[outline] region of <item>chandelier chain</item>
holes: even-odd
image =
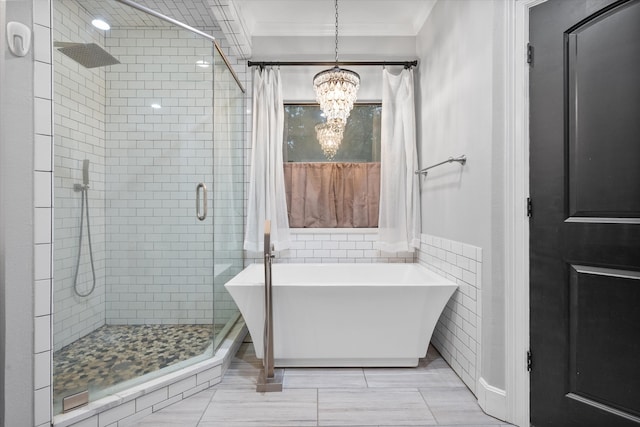
[[[325,121],[315,126],[317,138],[327,159],[332,159],[339,148],[343,137],[346,123],[357,97],[357,93],[360,83],[360,77],[356,72],[340,68],[338,56],[339,42],[339,17],[338,0],[334,0],[335,6],[335,67],[320,72],[314,76],[313,82],[316,98],[325,117]]]
[[[339,16],[338,11],[338,0],[335,0],[335,57],[336,67],[338,63],[338,20]]]

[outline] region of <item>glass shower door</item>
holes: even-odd
[[[243,269],[244,209],[244,139],[245,135],[244,122],[245,109],[244,104],[244,94],[236,82],[229,68],[220,54],[217,45],[214,51],[214,143],[214,170],[213,204],[215,212],[214,237],[214,304],[214,322],[216,333],[214,347],[218,347],[240,315],[237,307],[223,285]]]
[[[214,329],[214,280],[214,228],[225,227],[217,224],[215,202],[214,156],[226,156],[214,143],[214,50],[212,40],[113,1],[55,0],[54,5],[55,192],[54,377],[54,413],[60,413],[63,397],[87,390],[91,401],[213,356]],[[93,44],[119,62],[114,64],[87,64],[62,50],[66,47],[81,48]],[[200,213],[196,207],[196,188],[200,182],[208,188],[208,215],[203,218],[204,187],[200,194]],[[112,21],[109,32],[98,31],[89,24],[97,14]],[[95,46],[87,54],[97,54]],[[238,264],[235,259],[222,264]],[[86,193],[77,187],[87,185]]]

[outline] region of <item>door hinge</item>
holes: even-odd
[[[530,219],[532,216],[532,202],[531,198],[527,198],[526,207],[527,211],[527,215]]]
[[[527,352],[527,371],[530,372],[532,371],[532,354],[530,350],[528,351]]]
[[[532,45],[528,43],[527,46],[527,63],[531,65],[533,62],[533,47]]]

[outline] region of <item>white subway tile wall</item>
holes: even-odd
[[[238,311],[222,284],[242,268],[241,254],[243,198],[244,99],[219,56],[214,62],[211,42],[182,29],[112,29],[106,39],[88,25],[88,16],[76,2],[59,2],[56,6],[54,32],[56,41],[95,41],[120,60],[118,65],[87,69],[56,51],[56,196],[58,209],[56,229],[56,325],[54,331],[56,350],[104,324],[179,323],[211,323],[214,297],[211,288],[215,247],[216,323],[224,323]],[[79,231],[80,193],[73,192],[73,184],[81,182],[82,161],[89,157],[91,183],[90,196],[92,241],[98,286],[90,298],[80,299],[73,294],[72,287]],[[209,216],[203,223],[195,219],[195,186],[202,181],[209,187]],[[85,223],[81,265],[78,283],[84,293],[92,280],[89,262]],[[213,65],[206,69],[195,65],[202,58]],[[213,66],[216,74],[214,102]],[[215,214],[216,220],[214,238],[212,221]],[[151,103],[156,103],[163,108],[153,109]]]
[[[51,125],[52,85],[50,44],[51,34],[51,5],[49,0],[35,0],[33,4],[34,58],[34,178],[34,333],[34,357],[33,361],[34,371],[34,422],[35,426],[50,425],[52,396],[51,381],[51,365],[52,361],[51,332],[52,312],[51,307],[52,273],[52,217],[53,213],[52,190],[52,153],[53,141]]]
[[[431,341],[447,362],[460,377],[472,392],[476,393],[476,382],[479,375],[480,335],[481,316],[480,306],[482,267],[482,249],[471,245],[426,234],[421,234],[421,246],[417,257],[419,263],[457,283],[459,287],[447,304],[437,324]]]
[[[187,32],[171,29],[114,29],[107,42],[107,48],[122,63],[111,67],[108,76],[108,102],[107,151],[109,178],[108,191],[109,276],[110,287],[107,302],[107,322],[113,324],[174,323],[212,323],[213,293],[207,279],[213,270],[212,219],[200,223],[195,216],[195,193],[197,182],[208,184],[212,181],[213,162],[211,141],[213,130],[213,90],[211,69],[200,69],[194,64],[198,59],[211,57],[211,45]],[[152,108],[151,104],[158,104],[162,108]]]
[[[373,263],[377,262],[386,263],[398,262],[403,263],[414,263],[416,255],[412,252],[388,253],[375,249],[373,245],[377,238],[377,229],[338,229],[292,229],[291,238],[291,248],[276,254],[275,262],[290,263]],[[262,253],[248,253],[244,264],[259,263],[263,262]]]
[[[54,48],[53,55],[55,72],[54,79],[54,120],[55,126],[54,167],[55,223],[54,264],[55,280],[53,300],[55,312],[53,330],[55,351],[100,327],[105,323],[105,271],[106,267],[105,226],[105,100],[106,83],[104,67],[87,69]],[[82,166],[85,159],[90,160],[88,200],[90,219],[91,239],[96,280],[95,290],[90,296],[81,298],[74,291],[74,278],[78,253],[78,244],[80,233],[82,193],[74,191],[74,184],[83,184]],[[53,42],[94,42],[104,46],[104,37],[90,25],[91,18],[86,11],[75,2],[58,1],[53,16]],[[82,233],[83,239],[80,248],[81,259],[78,271],[77,286],[81,293],[87,293],[92,287],[93,277],[89,254],[87,223],[85,215]]]

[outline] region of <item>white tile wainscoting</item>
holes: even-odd
[[[291,230],[291,248],[277,253],[275,263],[357,263],[388,262],[411,263],[415,262],[415,256],[414,252],[400,253],[386,253],[374,248],[374,243],[377,238],[377,228],[300,228]],[[245,259],[245,266],[254,263],[263,263],[262,253],[248,253]]]
[[[418,253],[418,262],[457,283],[459,287],[447,304],[437,324],[431,341],[447,362],[460,377],[473,393],[477,393],[477,383],[479,376],[481,308],[482,248],[426,234],[421,235],[421,247]]]

